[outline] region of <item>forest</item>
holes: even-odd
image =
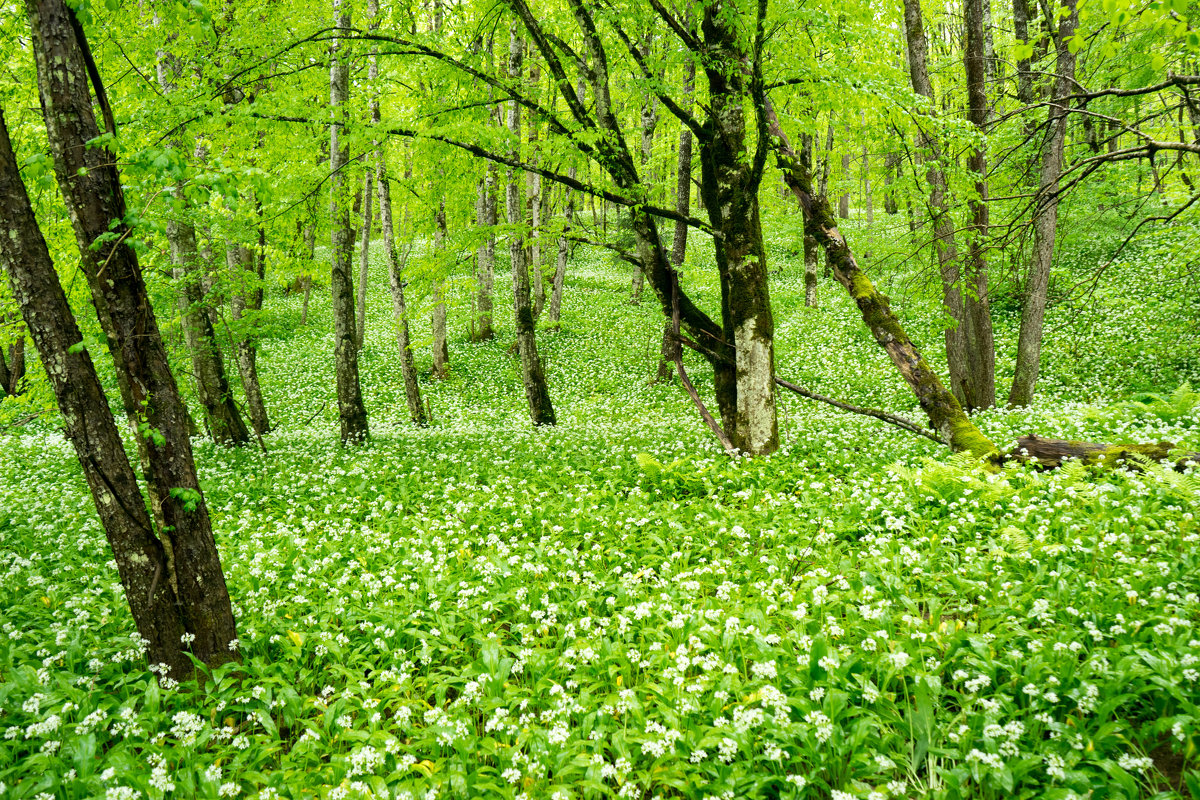
[[[1200,6],[1188,0],[347,0],[290,5],[271,0],[25,0],[0,4],[0,799],[663,798],[1183,800],[1200,797],[1200,33]]]

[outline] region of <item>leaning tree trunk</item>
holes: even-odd
[[[257,371],[257,344],[254,338],[255,319],[253,315],[247,318],[246,311],[257,312],[261,304],[259,288],[244,288],[232,292],[230,299],[231,317],[236,327],[236,354],[251,423],[256,434],[261,437],[271,430]],[[235,281],[259,283],[261,277],[257,270],[253,251],[246,246],[229,241],[226,248],[227,265]]]
[[[717,398],[727,436],[736,449],[753,456],[772,453],[780,446],[774,392],[774,323],[768,287],[768,276],[757,198],[762,166],[757,160],[766,150],[749,151],[745,110],[752,91],[742,66],[751,58],[740,41],[741,33],[719,6],[705,6],[701,28],[710,60],[704,65],[708,83],[710,139],[701,143],[702,184],[706,207],[714,232],[714,251],[722,288],[722,323],[725,339],[735,348],[735,379],[732,386],[718,387]]]
[[[1044,144],[1038,194],[1035,209],[1033,258],[1028,275],[1023,305],[1014,378],[1008,401],[1011,406],[1027,406],[1032,400],[1039,372],[1045,310],[1057,228],[1058,196],[1067,126],[1069,95],[1076,91],[1075,74],[1076,57],[1068,45],[1078,23],[1078,7],[1074,0],[1067,0],[1070,14],[1059,22],[1057,49],[1057,67],[1053,102],[1050,106],[1046,138]]]
[[[331,189],[330,216],[333,227],[331,246],[331,282],[335,336],[335,365],[341,440],[343,444],[366,439],[370,432],[359,379],[358,350],[355,344],[357,329],[355,321],[354,292],[351,266],[353,247],[351,235],[350,206],[344,172],[349,161],[349,147],[341,142],[346,135],[344,128],[348,121],[349,57],[343,53],[341,38],[335,36],[331,44],[330,103],[333,119],[330,128],[330,177]],[[345,0],[333,0],[335,23],[340,28],[349,28],[350,19]]]
[[[944,306],[952,322],[944,333],[951,389],[961,405],[967,403],[966,387],[970,385],[966,320],[955,236],[955,225],[949,209],[946,178],[942,166],[942,145],[932,130],[937,104],[927,65],[928,51],[920,0],[904,0],[905,22],[910,78],[914,91],[928,100],[929,118],[923,123],[918,123],[918,146],[927,162],[926,179],[929,189],[929,205],[934,235],[934,243],[941,277]]]
[[[23,391],[23,381],[26,373],[25,342],[24,331],[18,331],[17,338],[8,346],[7,361],[4,354],[0,350],[0,397],[7,395],[16,396]],[[12,322],[16,323],[16,313],[11,318]]]
[[[0,202],[5,210],[0,227],[0,260],[54,392],[67,437],[74,448],[116,563],[118,574],[139,635],[146,642],[148,662],[167,665],[169,676],[179,681],[191,674],[193,669],[182,642],[185,626],[171,581],[166,578],[170,568],[164,547],[156,535],[88,349],[76,347],[84,339],[71,311],[21,178],[2,113],[0,108]]]
[[[988,276],[986,246],[989,223],[986,151],[986,143],[979,143],[968,156],[968,168],[976,176],[975,189],[968,204],[972,220],[972,235],[964,271],[969,292],[964,301],[964,311],[967,330],[967,355],[970,371],[964,393],[967,409],[986,408],[995,405],[994,342],[988,293]],[[987,96],[987,54],[984,24],[984,0],[964,0],[966,43],[964,50],[968,100],[967,116],[981,136],[985,133],[991,108]]]
[[[28,0],[27,7],[32,29],[40,95],[58,182],[75,231],[83,269],[109,335],[116,368],[129,390],[128,413],[144,418],[147,480],[161,498],[164,528],[185,628],[194,638],[191,651],[203,662],[214,666],[237,657],[232,648],[237,632],[205,501],[197,479],[189,435],[189,421],[179,395],[134,249],[130,246],[125,201],[114,154],[106,148],[87,145],[101,135],[93,111],[84,59],[88,51],[77,21],[63,0]],[[100,86],[96,88],[101,108],[111,120]]]
[[[848,291],[858,307],[865,323],[912,390],[938,436],[956,452],[968,452],[979,457],[998,458],[997,448],[969,419],[952,393],[947,390],[903,329],[888,302],[859,267],[847,243],[840,233],[827,200],[813,194],[810,175],[804,170],[803,163],[792,148],[768,99],[765,110],[776,153],[778,165],[803,208],[806,231],[811,233],[825,250],[827,259],[836,278]]]
[[[506,204],[507,222],[512,229],[510,247],[514,293],[514,309],[517,343],[523,384],[532,422],[536,425],[554,425],[556,420],[537,347],[535,323],[530,295],[531,291],[524,238],[520,228],[523,224],[520,191],[520,177],[511,166],[507,172]],[[523,52],[523,42],[514,24],[512,28],[508,71],[508,75],[520,75]],[[509,103],[507,123],[516,149],[520,147],[520,107],[515,100]],[[510,154],[514,160],[519,159],[519,149]]]
[[[401,359],[401,369],[409,417],[416,425],[425,425],[427,421],[425,409],[422,401],[410,338],[410,332],[404,290],[405,283],[403,273],[409,253],[409,247],[401,254],[397,253],[394,238],[393,211],[385,161],[381,151],[377,151],[381,225],[384,239],[383,244],[389,267],[389,282],[393,298],[394,318],[398,351]]]
[[[9,388],[12,382],[11,373],[6,362],[4,354],[2,349],[0,349],[0,399],[11,394]]]

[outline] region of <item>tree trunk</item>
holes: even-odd
[[[178,287],[181,324],[192,364],[197,395],[204,410],[205,427],[211,437],[219,444],[239,446],[250,441],[250,435],[235,402],[227,377],[222,356],[200,285],[202,269],[199,259],[195,227],[189,218],[190,208],[181,183],[176,183],[172,192],[181,214],[171,213],[165,225],[174,277]],[[164,50],[157,52],[157,76],[163,95],[171,96],[176,88],[175,81],[180,71],[180,62]],[[171,140],[171,146],[182,152],[182,141],[177,137]],[[204,154],[203,148],[197,148],[197,156]]]
[[[1076,57],[1068,45],[1078,23],[1078,7],[1075,0],[1067,0],[1069,13],[1058,25],[1057,63],[1053,102],[1049,108],[1046,138],[1044,142],[1038,196],[1034,213],[1034,241],[1032,259],[1025,288],[1014,378],[1008,401],[1010,406],[1025,406],[1032,401],[1039,372],[1044,319],[1057,227],[1058,195],[1066,134],[1069,100],[1065,99],[1077,89],[1074,80]]]
[[[676,210],[683,215],[690,215],[693,148],[693,133],[687,125],[681,125],[678,147],[676,191]],[[675,370],[675,365],[678,360],[680,344],[677,339],[673,321],[669,319],[665,324],[660,349],[660,358],[656,374],[656,382],[668,381]],[[676,272],[681,268],[686,258],[688,225],[678,220],[675,225],[671,255],[671,262]],[[687,59],[685,67],[682,108],[691,114],[694,96],[696,67],[693,60]],[[688,22],[689,29],[694,24],[689,17]]]
[[[778,165],[803,208],[806,227],[822,246],[836,278],[849,292],[876,341],[885,351],[912,390],[938,436],[956,452],[968,452],[978,457],[993,459],[998,457],[997,449],[969,419],[953,395],[944,387],[936,373],[930,368],[893,313],[887,300],[860,269],[847,243],[838,230],[827,199],[812,194],[811,178],[789,143],[768,99],[765,112],[776,152]]]
[[[407,247],[403,254],[397,254],[394,238],[393,211],[385,161],[381,151],[377,151],[378,161],[377,167],[380,202],[380,219],[384,240],[383,244],[389,267],[389,283],[392,291],[395,330],[407,405],[410,419],[417,425],[425,425],[427,421],[418,381],[411,344],[405,297],[403,273],[409,251]]]
[[[249,442],[250,435],[238,409],[225,371],[223,359],[201,290],[195,230],[191,223],[170,218],[167,223],[166,232],[176,279],[180,290],[179,304],[182,324],[193,367],[198,397],[204,409],[207,430],[217,443],[236,446]]]
[[[576,209],[575,193],[568,187],[566,191],[566,206],[563,231],[558,240],[558,250],[556,266],[553,282],[549,315],[552,327],[557,330],[561,323],[561,307],[568,259],[572,250],[567,238],[575,223]],[[585,102],[586,92],[586,84],[581,76],[576,89],[576,100],[581,105]],[[568,176],[572,179],[577,178],[577,168],[572,164],[568,169]]]
[[[850,201],[850,194],[848,190],[839,196],[838,209],[838,216],[842,219],[848,219],[849,215]],[[851,157],[848,151],[841,156],[842,179],[848,182],[850,173]]]
[[[530,295],[530,284],[522,226],[522,207],[520,193],[520,178],[515,169],[509,167],[507,174],[506,207],[508,223],[512,229],[510,247],[514,292],[514,310],[522,379],[533,425],[555,424],[555,416],[537,348],[535,323]],[[514,25],[511,30],[510,51],[508,66],[508,75],[520,75],[523,55],[523,41]],[[519,159],[520,125],[520,107],[516,101],[510,101],[507,120],[515,150],[510,155]]]
[[[805,232],[803,241],[805,300],[806,307],[814,308],[818,307],[817,289],[818,285],[818,256],[819,246],[813,236]],[[812,145],[812,137],[805,134],[802,138],[801,160],[804,167],[810,174],[813,166]]]
[[[182,680],[194,671],[181,640],[186,628],[168,574],[170,567],[164,547],[156,535],[88,349],[78,347],[83,338],[66,298],[19,173],[2,112],[0,108],[0,201],[6,213],[0,219],[0,260],[54,392],[67,437],[74,448],[112,552],[137,631],[146,644],[148,663],[165,665],[171,678]]]
[[[1017,88],[1017,101],[1026,107],[1033,104],[1033,86],[1030,57],[1018,58],[1016,64]],[[1022,44],[1029,43],[1028,18],[1028,0],[1012,0],[1014,38]]]
[[[745,112],[752,94],[743,66],[751,57],[740,40],[739,30],[721,6],[705,5],[701,29],[710,60],[705,64],[709,93],[711,139],[701,144],[704,202],[714,231],[714,251],[722,288],[722,323],[725,339],[735,347],[735,379],[732,385],[717,386],[717,397],[727,437],[738,450],[754,456],[773,453],[779,445],[774,389],[774,323],[768,288],[768,276],[758,205],[761,166],[748,148]]]
[[[474,336],[475,341],[488,341],[495,337],[493,326],[493,303],[496,239],[494,229],[497,222],[496,190],[497,178],[497,170],[493,162],[488,162],[485,177],[480,183],[477,207],[477,226],[488,229],[484,240],[478,248],[477,261],[477,282],[476,305],[478,316]]]
[[[306,252],[310,270],[315,258],[316,229],[317,225],[315,218],[306,226],[304,236]],[[312,274],[307,274],[302,277],[303,289],[302,314],[300,322],[301,326],[307,325],[312,283]]]
[[[885,213],[889,215],[896,215],[899,208],[896,195],[895,184],[896,178],[902,163],[900,153],[895,151],[890,151],[885,155],[884,202]]]
[[[542,267],[542,220],[544,200],[541,176],[533,172],[526,172],[527,195],[526,200],[531,226],[531,231],[527,247],[527,264],[531,271],[532,287],[533,316],[535,321],[539,319],[542,313],[546,297]],[[540,120],[537,114],[529,112],[527,116],[529,152],[528,156],[530,163],[536,166],[540,163],[539,128]],[[536,99],[540,93],[538,89],[541,77],[541,71],[537,64],[532,63],[529,70],[531,92]]]
[[[447,280],[443,276],[437,280],[434,289],[434,304],[432,315],[433,349],[432,376],[442,381],[449,377],[448,368],[449,359],[447,325],[447,310],[445,295]],[[444,256],[446,232],[445,200],[442,196],[435,218],[435,250],[445,264]]]
[[[130,390],[127,412],[143,418],[148,469],[147,480],[159,495],[185,629],[193,636],[192,653],[212,667],[237,657],[231,647],[237,632],[207,509],[197,478],[188,431],[188,423],[135,252],[128,242],[126,207],[114,154],[106,148],[87,146],[100,135],[92,109],[83,57],[87,43],[75,35],[80,26],[63,0],[29,0],[27,8],[30,18],[42,105],[59,185],[76,234],[83,268],[108,330],[118,373]]]
[[[968,156],[968,167],[976,176],[974,193],[968,203],[973,229],[963,275],[969,291],[963,301],[967,331],[967,356],[970,370],[964,392],[967,410],[986,408],[995,405],[994,344],[988,292],[988,273],[986,250],[989,222],[986,153],[986,144],[979,144]],[[984,0],[964,0],[966,36],[964,59],[967,78],[968,118],[982,137],[986,132],[990,110],[987,94],[987,56],[984,23]]]
[[[8,347],[7,361],[1,349],[0,351],[0,399],[6,395],[16,396],[24,391],[23,383],[26,372],[25,345],[25,336],[24,331],[19,330],[17,336]],[[14,323],[14,327],[18,325],[17,314],[7,315],[0,316],[0,320],[7,316]]]
[[[363,225],[360,237],[360,264],[359,281],[357,285],[356,308],[357,333],[355,343],[356,349],[361,350],[365,336],[366,299],[367,285],[369,277],[370,257],[370,237],[372,225],[373,199],[373,172],[368,169],[365,176],[364,186]]]
[[[650,164],[653,153],[654,138],[659,120],[658,97],[651,92],[647,92],[644,96],[640,111],[641,132],[640,137],[640,155],[641,181],[647,186],[652,186],[654,180],[651,175]],[[640,269],[634,269],[632,280],[630,301],[632,305],[640,305],[644,284],[644,272]],[[639,48],[643,60],[650,63],[654,37],[653,28],[646,34]],[[690,68],[694,71],[694,65]]]
[[[926,178],[929,188],[929,204],[936,252],[942,285],[944,307],[952,322],[946,329],[944,334],[951,389],[960,404],[966,404],[970,367],[967,354],[967,328],[955,236],[955,225],[949,209],[945,174],[942,168],[943,147],[932,131],[937,104],[927,65],[928,51],[920,0],[904,0],[906,36],[910,77],[914,92],[928,98],[929,120],[925,124],[918,123],[918,148],[923,152],[928,163]]]
[[[257,346],[254,339],[255,318],[246,318],[246,311],[257,312],[259,303],[255,299],[260,296],[260,289],[247,290],[243,289],[234,289],[230,297],[231,317],[236,327],[236,354],[251,423],[257,435],[261,436],[271,431],[257,372]],[[227,265],[234,281],[256,281],[258,277],[253,251],[246,246],[229,241],[226,248]]]
[[[331,246],[331,286],[335,334],[335,362],[341,442],[346,443],[364,440],[369,436],[368,422],[359,379],[353,283],[351,265],[353,248],[346,177],[344,172],[349,160],[349,148],[340,141],[346,136],[343,127],[348,122],[349,60],[342,52],[341,39],[335,36],[330,47],[330,103],[333,120],[330,126],[330,157],[331,189],[330,216],[333,228]],[[348,0],[333,0],[335,23],[340,28],[350,27],[350,17],[345,4]]]

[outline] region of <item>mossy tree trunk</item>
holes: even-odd
[[[997,448],[969,419],[952,393],[948,391],[903,329],[888,302],[859,267],[851,250],[839,231],[828,203],[823,197],[814,196],[810,177],[781,127],[771,104],[767,100],[765,110],[778,164],[804,211],[806,232],[814,236],[825,251],[827,260],[835,277],[851,295],[874,338],[887,354],[913,392],[940,439],[957,452],[968,452],[979,457],[993,458],[997,457]]]
[[[707,129],[710,135],[700,146],[705,204],[714,232],[714,249],[722,290],[722,322],[725,338],[734,347],[735,378],[731,387],[718,388],[717,397],[726,434],[737,449],[752,455],[765,455],[777,450],[779,443],[774,393],[774,321],[770,302],[767,268],[759,215],[758,194],[766,152],[765,144],[752,151],[747,142],[746,109],[755,107],[747,101],[760,91],[761,53],[751,52],[722,1],[705,4],[700,26],[708,58],[704,64],[710,107]]]

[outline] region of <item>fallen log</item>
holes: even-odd
[[[1007,455],[1008,459],[1037,464],[1046,469],[1060,468],[1066,459],[1076,459],[1086,464],[1110,467],[1122,464],[1135,464],[1141,459],[1158,462],[1170,460],[1172,451],[1177,451],[1178,446],[1171,442],[1160,442],[1156,444],[1106,444],[1045,438],[1031,434],[1018,439],[1017,447]],[[1200,453],[1186,453],[1181,457],[1174,458],[1174,468],[1181,471],[1191,464],[1200,465]]]

